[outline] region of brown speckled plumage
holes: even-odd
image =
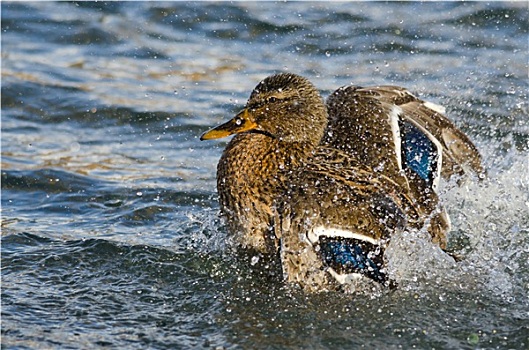
[[[231,234],[235,236],[242,246],[272,255],[279,251],[285,279],[297,283],[309,290],[327,288],[336,282],[329,272],[335,271],[324,264],[317,243],[312,236],[320,227],[347,231],[379,247],[376,254],[383,254],[384,246],[394,232],[406,229],[419,229],[427,225],[434,242],[445,248],[449,221],[432,186],[402,166],[396,141],[395,118],[408,118],[438,138],[446,134],[456,135],[457,148],[464,151],[457,153],[451,144],[442,144],[448,160],[442,171],[443,177],[461,173],[467,164],[477,172],[482,172],[479,155],[467,137],[437,111],[430,109],[404,89],[393,87],[366,88],[344,87],[331,94],[325,105],[316,88],[305,78],[287,73],[268,77],[257,85],[242,112],[228,122],[204,134],[201,139],[212,139],[237,134],[228,144],[218,164],[217,183],[221,210],[227,220]],[[393,112],[393,125],[387,117]]]

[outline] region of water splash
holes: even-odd
[[[388,269],[401,288],[412,290],[431,287],[469,292],[479,291],[494,295],[500,299],[511,303],[523,297],[529,288],[527,273],[529,268],[529,200],[527,163],[526,154],[511,150],[510,157],[512,161],[504,171],[498,171],[494,176],[480,183],[468,182],[460,186],[448,183],[442,196],[450,214],[453,228],[449,235],[449,247],[460,262],[456,260],[431,243],[427,232],[406,232],[394,236],[386,252],[389,263]]]

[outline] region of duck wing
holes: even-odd
[[[317,290],[325,286],[342,285],[364,276],[371,280],[384,284],[390,283],[384,269],[384,249],[392,234],[405,229],[422,227],[425,223],[413,200],[395,181],[380,174],[373,174],[372,170],[343,152],[331,147],[319,147],[311,161],[290,175],[291,180],[286,186],[284,193],[278,200],[275,206],[276,214],[274,221],[275,236],[280,240],[280,253],[284,276],[290,282],[296,283],[310,290]]]
[[[471,141],[446,118],[432,108],[440,109],[417,99],[404,89],[390,86],[367,88],[345,86],[332,93],[327,100],[329,119],[327,131],[322,142],[325,146],[337,149],[370,169],[373,175],[388,178],[401,186],[401,190],[411,198],[420,217],[429,221],[428,229],[432,236],[433,241],[437,243],[444,249],[446,245],[446,234],[450,229],[450,220],[446,211],[440,203],[437,195],[441,176],[450,177],[463,168],[455,166],[459,164],[452,155],[454,153],[443,140],[441,134],[444,129],[452,128],[454,134],[461,134],[461,139],[471,150],[475,149]],[[437,124],[426,120],[427,115],[432,120],[436,120]],[[472,155],[479,158],[479,153],[475,151]],[[462,157],[461,151],[457,156]]]
[[[439,174],[447,180],[454,175],[476,174],[481,175],[485,173],[480,154],[470,139],[444,115],[445,109],[435,104],[421,100],[403,88],[395,86],[359,87],[350,85],[340,88],[331,94],[328,99],[329,123],[323,142],[343,150],[363,159],[375,169],[382,166],[391,174],[408,167],[432,186],[437,186]]]

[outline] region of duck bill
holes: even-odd
[[[212,129],[204,133],[200,138],[200,140],[209,140],[223,138],[234,134],[241,133],[247,131],[256,129],[258,126],[252,119],[251,121],[250,115],[246,109],[244,109],[232,119],[227,122]]]

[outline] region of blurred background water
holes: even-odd
[[[406,3],[138,2],[1,2],[2,114],[1,122],[2,240],[1,344],[4,349],[99,348],[154,348],[158,349],[219,348],[275,349],[378,348],[529,349],[529,217],[528,6],[526,2]],[[465,259],[454,265],[421,238],[405,234],[395,239],[392,256],[401,287],[378,295],[327,293],[308,295],[249,269],[226,245],[226,230],[219,219],[215,185],[216,164],[226,141],[200,142],[198,138],[205,129],[231,117],[245,102],[254,86],[265,76],[285,70],[307,76],[326,96],[341,85],[395,84],[404,86],[423,98],[446,106],[449,117],[472,138],[482,153],[491,178],[480,184],[446,185],[442,195],[454,223],[449,245]]]

